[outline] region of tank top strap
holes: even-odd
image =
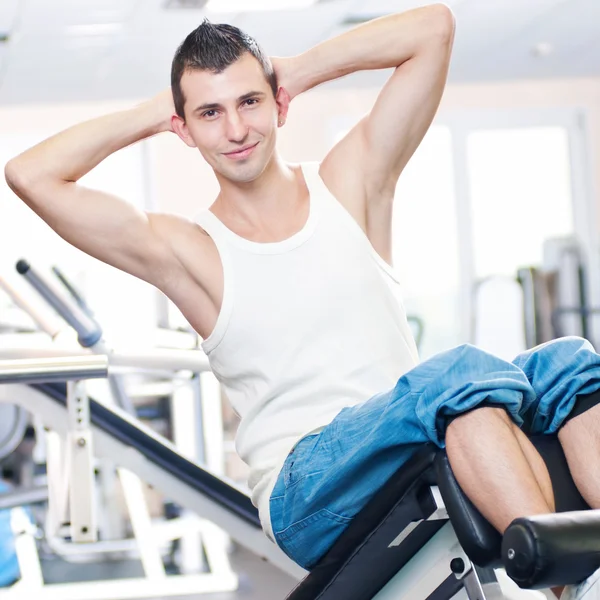
[[[306,162],[301,164],[303,175],[311,197],[311,204],[323,202],[323,196],[331,195],[328,189],[325,185],[319,173],[321,163],[316,161],[312,161],[310,162]]]
[[[227,234],[225,227],[221,222],[209,209],[205,209],[195,216],[195,222],[203,228],[213,240],[219,249],[223,245],[226,240]]]
[[[333,194],[329,189],[320,175],[319,172],[321,164],[318,162],[308,162],[302,164],[303,173],[311,196],[311,203],[315,208],[315,212],[325,212],[326,218],[335,219],[336,226],[343,224],[365,247],[377,263],[396,283],[400,283],[399,277],[394,268],[387,263],[383,259],[374,248],[366,233],[363,230],[351,214]],[[321,210],[325,205],[329,206],[331,210]]]

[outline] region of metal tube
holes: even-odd
[[[137,414],[134,406],[126,391],[124,377],[111,373],[108,378],[108,381],[110,389],[116,404],[130,414],[134,416]],[[91,347],[92,351],[97,354],[106,354],[109,358],[112,354],[112,351],[103,340],[101,340]]]
[[[102,330],[99,324],[85,312],[50,279],[34,269],[24,259],[17,262],[17,270],[59,314],[72,327],[77,331],[79,343],[84,347],[90,347],[99,341],[102,336]]]
[[[117,349],[111,352],[106,349],[104,353],[109,354],[109,362],[111,367],[117,367],[164,372],[186,370],[194,372],[208,372],[210,368],[206,354],[201,350],[160,349],[126,350]],[[89,351],[77,346],[66,348],[51,344],[50,340],[41,339],[34,334],[1,334],[0,339],[0,360],[27,357],[63,357],[67,352],[71,355],[90,356]],[[96,346],[92,349],[96,351]]]
[[[19,489],[0,495],[0,510],[10,509],[19,506],[28,505],[34,503],[44,502],[48,500],[48,490],[47,486],[43,486],[39,487],[26,489]]]
[[[17,289],[11,281],[6,279],[4,275],[0,274],[0,286],[17,306],[26,312],[40,328],[53,338],[64,328],[55,313],[41,302],[34,302],[31,298],[25,297],[21,291]]]
[[[108,358],[103,355],[93,355],[91,356],[82,356],[70,357],[11,360],[0,361],[0,384],[19,383],[27,384],[47,382],[62,382],[70,380],[78,380],[108,377]]]

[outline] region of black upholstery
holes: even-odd
[[[458,539],[469,558],[477,565],[483,567],[497,567],[502,565],[501,549],[502,537],[481,514],[464,494],[454,477],[445,452],[440,452],[436,458],[436,480]],[[563,451],[556,435],[530,436],[530,439],[546,463],[552,482],[557,512],[586,510],[590,509],[579,493],[570,475]]]
[[[521,587],[532,588],[543,588],[560,585],[580,583],[600,567],[600,510],[588,510],[540,515],[515,520],[506,531],[503,539],[502,548],[503,561],[507,572]]]
[[[390,552],[389,544],[407,525],[435,510],[430,499],[426,509],[417,496],[427,497],[429,485],[437,484],[458,539],[468,557],[479,567],[496,567],[502,565],[501,552],[502,537],[485,519],[463,493],[455,479],[445,453],[428,444],[410,461],[400,469],[359,514],[331,549],[289,596],[287,600],[332,600],[343,597],[349,600],[364,600],[373,597],[426,541],[443,525],[444,521],[422,522],[394,552]],[[588,508],[571,479],[563,452],[556,436],[537,436],[530,438],[548,465],[559,511],[580,510]],[[424,542],[421,537],[425,531],[427,536]]]
[[[390,547],[395,538],[409,524],[426,518],[435,511],[436,506],[430,492],[433,474],[432,468],[436,450],[433,446],[426,445],[378,491],[376,495],[353,521],[331,549],[289,596],[287,600],[363,600],[373,597],[441,527],[446,521],[424,522],[409,535],[401,544]]]
[[[458,539],[465,552],[474,563],[482,567],[496,567],[500,565],[500,553],[502,536],[480,513],[462,491],[454,476],[445,452],[439,452],[436,457],[435,464],[436,481],[451,521]]]
[[[553,491],[555,499],[557,512],[588,510],[589,506],[582,497],[577,488],[570,474],[564,453],[556,435],[540,435],[536,436],[531,436],[530,439],[544,460],[548,469],[552,483]]]

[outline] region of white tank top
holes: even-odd
[[[287,454],[301,438],[324,427],[345,407],[355,405],[394,386],[398,378],[417,363],[418,355],[399,294],[398,281],[389,265],[377,254],[366,235],[348,212],[331,194],[318,173],[319,163],[301,165],[310,196],[309,218],[300,231],[284,241],[272,243],[252,242],[233,233],[212,212],[206,210],[197,217],[197,222],[213,239],[220,255],[224,273],[224,289],[222,305],[214,330],[202,345],[215,375],[223,386],[229,400],[241,419],[236,438],[236,450],[250,468],[249,485],[265,533],[273,540],[269,511],[269,499]]]

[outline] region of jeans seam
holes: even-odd
[[[298,533],[317,521],[322,517],[328,518],[342,525],[347,525],[352,521],[353,517],[345,517],[337,514],[325,508],[321,508],[313,513],[289,525],[283,529],[277,532],[274,532],[277,537],[284,538],[284,541],[290,538],[286,537]],[[285,533],[294,528],[301,523],[302,527],[296,529],[291,533]]]

